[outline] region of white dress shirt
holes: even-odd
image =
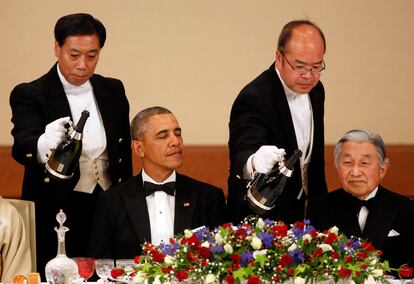
[[[362,232],[363,232],[369,212],[368,208],[367,208],[364,206],[362,206],[358,214],[358,220],[361,231]],[[375,197],[378,190],[378,185],[367,197],[365,200],[368,200]]]
[[[296,93],[287,87],[280,75],[279,70],[275,67],[276,71],[284,89],[287,99],[293,122],[298,147],[303,153],[300,159],[302,180],[302,188],[298,196],[298,200],[303,193],[307,193],[308,180],[307,179],[307,168],[310,161],[313,143],[313,120],[312,109],[309,97],[309,94],[302,94]],[[248,159],[244,168],[244,178],[254,178],[254,173],[252,163],[253,154]]]
[[[89,80],[80,86],[76,86],[69,83],[61,73],[57,65],[58,74],[63,86],[70,108],[73,120],[76,123],[79,119],[83,110],[88,110],[90,115],[84,126],[82,144],[82,153],[79,161],[80,173],[80,178],[73,191],[92,193],[97,183],[105,190],[111,186],[111,181],[109,175],[109,161],[106,149],[106,135],[101,116],[93,93],[93,89]]]
[[[156,245],[158,245],[162,242],[168,242],[170,238],[174,236],[174,228],[175,196],[168,195],[168,194],[162,191],[157,191],[152,194],[146,197],[146,200],[150,223],[151,237],[151,242]],[[163,184],[169,182],[176,182],[176,172],[174,171],[167,179],[160,183],[155,181],[145,173],[144,168],[142,171],[142,176],[143,182],[150,182],[156,184]]]

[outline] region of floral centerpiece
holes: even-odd
[[[240,225],[225,224],[213,230],[202,228],[195,231],[186,230],[183,235],[170,239],[169,243],[163,243],[158,246],[148,243],[143,244],[143,255],[135,258],[136,266],[131,275],[134,282],[158,282],[187,281],[207,283],[219,282],[256,284],[268,282],[279,283],[293,283],[297,284],[323,281],[338,282],[351,280],[358,284],[367,281],[371,282],[378,281],[384,282],[386,278],[385,273],[390,271],[387,261],[381,262],[379,258],[381,251],[375,249],[369,242],[341,234],[336,227],[319,233],[308,221],[298,222],[289,226],[281,222],[266,220],[256,217],[246,218]],[[124,273],[121,269],[112,271],[114,277]]]

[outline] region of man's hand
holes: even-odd
[[[56,148],[63,139],[66,133],[67,133],[67,128],[66,130],[65,126],[67,123],[71,123],[70,117],[62,117],[46,125],[45,132],[45,138],[46,144],[49,149],[56,149]]]
[[[253,165],[253,169],[254,171],[259,173],[266,174],[271,171],[276,163],[284,160],[285,152],[285,150],[281,148],[280,149],[275,146],[271,145],[265,145],[260,147],[254,155],[252,161]]]

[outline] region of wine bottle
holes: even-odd
[[[262,215],[272,209],[277,199],[283,191],[287,180],[291,176],[293,171],[293,167],[297,160],[301,157],[302,153],[298,148],[286,162],[279,162],[277,167],[267,174],[258,174],[247,186],[247,194],[245,198],[250,208],[257,214]]]
[[[55,150],[53,150],[49,159],[45,165],[48,175],[51,177],[59,180],[70,179],[73,175],[80,158],[82,150],[82,135],[84,126],[89,115],[88,111],[84,109],[77,124],[73,129],[69,130],[63,141],[59,144]]]

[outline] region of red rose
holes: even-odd
[[[358,252],[357,255],[358,258],[362,260],[364,260],[367,256],[368,255],[364,252]]]
[[[201,247],[199,252],[201,256],[205,258],[206,259],[210,259],[211,255],[211,253],[209,249],[210,248],[205,247]]]
[[[352,258],[353,257],[348,255],[344,257],[344,260],[349,263],[352,263],[353,262]]]
[[[235,283],[235,279],[233,275],[226,275],[225,280],[226,283],[229,284],[233,284]]]
[[[236,231],[236,236],[242,240],[245,241],[246,239],[247,233],[244,229],[240,228]]]
[[[337,238],[336,234],[332,233],[330,233],[326,239],[324,241],[325,244],[333,245],[332,244]]]
[[[290,255],[289,255],[286,253],[282,255],[280,262],[281,267],[285,267],[291,264],[292,263],[292,259],[291,259]]]
[[[187,259],[191,262],[198,262],[198,258],[194,253],[190,252],[187,254]]]
[[[336,251],[332,251],[334,252],[331,252],[331,258],[336,259],[340,258],[339,257],[339,255]]]
[[[239,263],[233,263],[232,265],[232,269],[235,270],[237,270],[241,267]]]
[[[125,272],[124,269],[120,268],[115,268],[111,270],[111,276],[112,278],[116,278],[121,276],[124,275]]]
[[[361,270],[362,269],[364,270],[368,268],[367,264],[363,263],[361,266]]]
[[[401,265],[399,269],[399,273],[400,277],[405,278],[411,278],[413,275],[413,268],[408,266],[409,265]]]
[[[273,278],[273,282],[278,283],[280,283],[280,278],[278,276],[274,276]]]
[[[291,276],[294,274],[295,270],[293,268],[289,268],[287,271],[288,275]]]
[[[287,234],[288,229],[287,225],[276,225],[272,227],[272,232],[273,236],[282,238],[286,236]]]
[[[365,250],[369,252],[373,252],[375,249],[370,242],[363,242],[361,245],[361,249]]]
[[[139,256],[135,256],[134,259],[134,261],[137,265],[140,261],[140,257]]]
[[[295,221],[295,225],[294,223],[295,227],[296,227],[302,230],[304,229],[305,224],[303,222],[299,221],[297,221],[296,223]]]
[[[161,253],[157,251],[153,251],[152,255],[152,259],[156,262],[163,263],[164,261],[165,256]]]
[[[230,257],[231,260],[233,264],[237,264],[241,262],[241,258],[239,254],[237,254],[233,253]]]
[[[255,275],[254,275],[250,277],[249,277],[247,281],[247,284],[260,284],[261,282],[259,277]]]
[[[194,270],[194,266],[193,265],[189,265],[187,268],[189,271]]]
[[[206,259],[203,259],[201,264],[202,264],[203,267],[206,267],[207,266],[207,262]]]
[[[315,258],[317,258],[321,256],[323,252],[322,248],[318,248],[312,253],[312,257]]]
[[[180,281],[182,281],[188,278],[188,275],[186,271],[181,271],[183,270],[179,271],[176,274],[176,278]]]
[[[198,239],[194,233],[190,238],[187,239],[189,240],[187,240],[190,245],[191,248],[195,249],[199,247],[200,245],[200,243]]]
[[[350,270],[346,268],[342,268],[338,270],[338,274],[343,278],[349,277],[351,274],[351,270]]]
[[[232,226],[232,224],[230,223],[226,223],[221,226],[221,227],[225,229],[233,227]]]

